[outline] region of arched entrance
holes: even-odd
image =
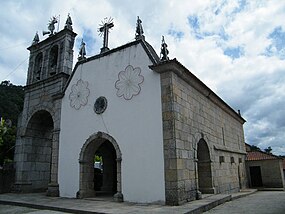
[[[202,137],[198,143],[197,153],[198,163],[198,179],[199,191],[200,189],[201,193],[208,194],[215,194],[212,181],[211,162],[209,149],[205,140]]]
[[[105,133],[99,132],[96,134],[91,136],[82,147],[80,155],[80,188],[77,197],[80,198],[92,197],[109,196],[113,195],[116,201],[123,201],[123,196],[121,192],[121,153],[117,143],[111,136]],[[97,166],[100,161],[103,167]]]
[[[51,175],[52,148],[52,144],[54,124],[52,117],[50,113],[44,110],[40,110],[33,114],[28,124],[26,129],[25,140],[25,153],[27,157],[26,167],[29,168],[28,179],[31,183],[33,191],[43,191],[47,190],[50,181]]]

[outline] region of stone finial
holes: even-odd
[[[37,31],[32,42],[32,45],[34,45],[38,43],[39,41],[39,36]]]
[[[239,109],[238,111],[238,115],[241,116],[241,113]]]
[[[65,28],[71,30],[72,31],[73,30],[72,25],[72,21],[70,15],[69,13],[65,24]]]
[[[137,19],[136,32],[136,38],[135,36],[136,40],[140,39],[144,39],[142,23],[141,19],[139,17],[138,15]]]
[[[165,43],[164,36],[162,36],[162,40],[161,49],[160,55],[161,61],[164,61],[169,60],[168,53],[169,55],[169,52],[167,48],[167,44]]]
[[[78,59],[79,61],[85,59],[86,59],[86,56],[85,58],[86,54],[85,44],[83,40],[84,39],[82,39],[79,52]]]

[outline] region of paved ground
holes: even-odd
[[[285,192],[283,191],[261,191],[254,194],[228,202],[212,209],[207,212],[204,213],[207,214],[223,214],[227,213],[234,214],[241,214],[239,213],[248,214],[284,214],[285,212]]]
[[[46,213],[58,214],[61,212],[86,214],[97,213],[154,213],[158,214],[163,213],[175,213],[179,214],[184,213],[201,213],[232,199],[242,197],[255,192],[257,190],[252,190],[248,189],[241,192],[232,194],[233,195],[226,194],[208,195],[209,197],[187,203],[180,206],[171,206],[148,204],[137,204],[125,202],[123,203],[119,203],[111,201],[101,200],[99,198],[85,199],[73,199],[52,197],[48,197],[42,193],[20,194],[11,193],[5,194],[0,194],[0,213],[14,214],[23,213],[39,214]]]
[[[7,205],[1,205],[0,203],[0,214],[65,214],[62,212],[53,211],[47,210],[41,210],[30,208],[17,206]]]

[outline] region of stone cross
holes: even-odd
[[[100,34],[103,35],[103,47],[101,49],[101,53],[102,53],[109,50],[108,45],[108,40],[109,28],[110,30],[113,26],[114,28],[114,22],[113,24],[111,17],[109,20],[104,22],[103,24],[99,29]]]

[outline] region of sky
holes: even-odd
[[[244,125],[245,139],[246,143],[257,146],[263,149],[271,146],[273,154],[285,156],[285,0],[205,0],[201,1],[193,0],[149,0],[145,1],[137,0],[66,0],[62,1],[50,0],[0,0],[0,81],[9,80],[16,85],[25,85],[28,66],[29,52],[26,48],[30,46],[36,32],[39,33],[41,42],[44,38],[41,31],[46,30],[49,19],[53,16],[58,16],[60,21],[56,29],[63,29],[68,13],[71,17],[73,22],[73,29],[77,34],[74,50],[75,63],[82,37],[86,44],[87,56],[92,56],[99,53],[103,42],[98,33],[98,27],[106,17],[112,17],[115,25],[109,36],[109,49],[123,45],[134,40],[137,15],[142,20],[145,38],[154,48],[159,55],[160,51],[162,34],[168,46],[170,59],[176,58],[236,111],[240,110],[243,117],[247,121]]]

